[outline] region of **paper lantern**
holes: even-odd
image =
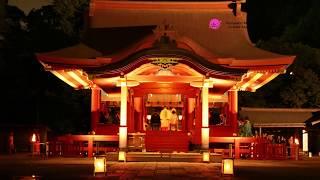
[[[125,162],[126,160],[126,152],[122,151],[119,151],[118,161],[122,161]]]
[[[105,157],[94,157],[94,175],[96,175],[96,173],[106,173],[106,161]]]
[[[222,162],[222,167],[221,171],[222,175],[233,175],[234,173],[234,160],[230,158],[231,159],[223,159]]]
[[[210,153],[208,152],[203,152],[203,162],[210,162]]]

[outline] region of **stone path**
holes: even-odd
[[[107,165],[107,169],[106,177],[110,178],[121,179],[168,179],[166,180],[173,179],[221,179],[220,168],[220,164],[216,164],[212,163],[208,164],[204,163],[196,163],[162,162],[128,162],[126,163],[113,163]]]

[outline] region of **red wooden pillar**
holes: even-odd
[[[194,129],[195,119],[195,107],[196,99],[194,98],[188,98],[187,107],[187,115],[186,119],[187,123],[187,130],[189,131]]]
[[[88,152],[88,156],[90,159],[93,155],[93,138],[91,137],[89,137],[88,142],[88,148],[87,146]]]
[[[98,122],[99,122],[100,110],[100,95],[101,91],[98,87],[94,85],[91,90],[92,90],[91,97],[91,131],[96,131]]]
[[[181,126],[181,130],[183,131],[187,131],[187,125],[188,127],[187,122],[187,115],[189,114],[188,111],[188,105],[187,98],[184,96],[182,96],[182,100],[183,106],[182,112],[181,116],[182,114]]]
[[[128,102],[128,106],[129,108],[127,110],[128,113],[127,118],[128,133],[133,133],[134,131],[134,115],[133,100],[133,90],[131,89],[129,89]]]
[[[201,100],[200,102],[201,97],[202,96],[198,95],[196,101],[196,109],[195,126],[195,130],[194,143],[200,145],[201,145],[201,136],[202,120],[202,111]]]
[[[231,124],[233,128],[233,132],[234,134],[238,134],[238,94],[236,90],[229,90],[228,92],[228,96],[229,112],[229,117],[231,121]]]
[[[235,138],[235,144],[234,142],[235,146],[235,157],[236,159],[240,159],[240,142],[238,138]]]
[[[141,99],[141,110],[142,110],[140,114],[141,119],[139,119],[139,128],[138,128],[140,132],[144,132],[144,122],[146,119],[147,112],[146,111],[145,101],[143,97]]]
[[[142,125],[143,127],[142,122],[142,97],[134,97],[134,129],[135,131],[139,131],[141,132],[143,130]]]

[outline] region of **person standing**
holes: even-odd
[[[175,130],[176,132],[178,128],[177,126],[178,120],[178,116],[175,108],[172,108],[171,113],[170,126],[170,130]]]
[[[167,108],[165,105],[164,107],[160,113],[161,125],[161,130],[168,130],[169,122],[171,118],[171,113]]]
[[[249,120],[246,118],[244,125],[243,124],[244,137],[252,137],[253,136],[252,131],[252,126]]]

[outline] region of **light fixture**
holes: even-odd
[[[126,152],[122,151],[119,151],[118,161],[120,161],[125,162],[126,160]]]
[[[31,138],[31,142],[34,143],[36,142],[36,135],[37,134],[33,133]]]
[[[64,76],[57,71],[51,71],[53,74],[63,81],[66,82],[66,83],[74,88],[75,88],[79,87]]]
[[[106,158],[102,156],[100,157],[94,157],[94,175],[95,177],[96,173],[106,173]]]
[[[226,158],[228,159],[223,159],[222,162],[222,166],[221,171],[222,175],[233,175],[234,173],[234,160],[231,158]]]
[[[147,115],[146,117],[148,121],[149,120],[151,119],[151,115]]]
[[[297,138],[295,138],[294,143],[297,145],[299,145],[299,139]]]
[[[73,71],[70,71],[66,73],[78,82],[83,86],[86,88],[89,87],[89,84],[82,79],[81,78],[80,76]]]
[[[308,132],[306,130],[302,130],[302,151],[304,152],[308,152],[309,151],[308,146]]]
[[[210,152],[203,152],[203,162],[210,162]]]
[[[179,120],[182,120],[182,117],[184,116],[180,115],[178,117]]]

